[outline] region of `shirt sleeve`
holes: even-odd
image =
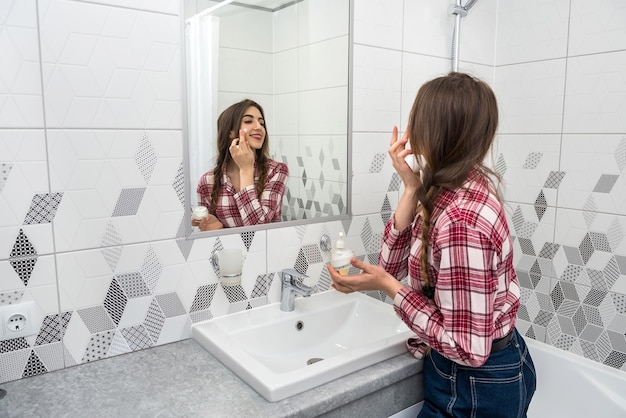
[[[199,179],[196,191],[197,193],[197,199],[198,205],[206,206],[210,213],[211,211],[211,196],[213,181],[213,174],[211,170],[200,177],[202,178]]]
[[[432,248],[434,264],[439,264],[434,301],[427,298],[422,294],[405,287],[398,292],[394,300],[394,308],[399,316],[416,334],[418,338],[446,357],[458,363],[474,367],[482,365],[488,358],[492,341],[495,297],[497,288],[497,274],[494,267],[494,259],[496,255],[493,244],[482,232],[463,223],[452,223],[439,232]],[[415,350],[423,353],[425,347],[419,347],[416,343]]]
[[[400,280],[406,277],[408,273],[408,261],[411,244],[411,224],[402,231],[396,230],[394,217],[392,216],[387,223],[383,235],[381,249],[378,262],[388,273]]]
[[[286,183],[288,178],[288,169],[286,164],[280,163],[276,163],[275,167],[268,172],[268,180],[260,197],[257,195],[256,186],[254,185],[247,186],[235,194],[234,198],[244,226],[268,223],[279,220],[282,212],[282,202],[286,187]]]

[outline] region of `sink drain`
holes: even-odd
[[[307,361],[307,365],[310,365],[323,360],[323,358],[312,358]]]

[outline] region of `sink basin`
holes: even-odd
[[[192,338],[271,403],[307,390],[376,363],[406,352],[405,340],[412,335],[408,327],[396,317],[391,305],[361,293],[343,294],[334,290],[329,290],[306,298],[296,297],[294,312],[284,312],[280,310],[280,303],[269,304],[262,307],[212,319],[192,325]]]

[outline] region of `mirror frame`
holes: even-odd
[[[346,214],[338,215],[331,215],[314,218],[284,221],[248,226],[232,228],[227,228],[211,231],[199,231],[191,226],[191,198],[187,192],[191,185],[189,161],[188,116],[187,75],[185,25],[185,1],[181,2],[180,10],[181,56],[181,80],[182,84],[181,95],[182,104],[181,108],[182,114],[183,169],[184,185],[184,213],[183,220],[185,227],[185,239],[192,240],[199,238],[216,237],[225,235],[295,226],[318,223],[344,220],[352,218],[352,182],[353,174],[352,169],[353,83],[354,15],[354,0],[347,0],[349,9],[348,18],[348,76],[347,125],[346,139],[347,157]]]

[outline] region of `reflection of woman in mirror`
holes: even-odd
[[[200,222],[199,227],[202,231],[218,229],[225,227],[238,227],[281,221],[282,202],[288,176],[287,165],[269,158],[269,146],[263,109],[254,101],[247,99],[232,105],[220,114],[217,124],[217,157],[216,166],[202,175],[197,185],[198,204],[208,207],[210,216]]]

